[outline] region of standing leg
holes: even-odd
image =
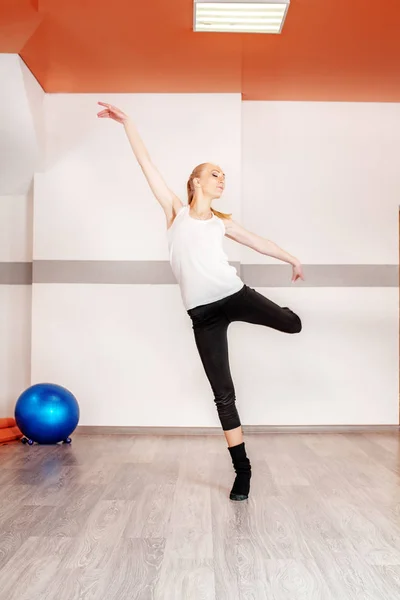
[[[206,374],[214,394],[214,400],[216,405],[219,418],[224,432],[234,431],[240,427],[240,419],[237,411],[234,385],[232,380],[229,363],[227,335],[228,323],[225,318],[219,319],[219,318],[212,321],[205,319],[201,322],[193,325],[194,336],[197,348]]]
[[[236,478],[230,494],[230,500],[243,500],[248,498],[250,488],[251,468],[250,462],[246,455],[239,415],[237,411],[234,387],[230,371],[228,351],[227,331],[229,323],[221,310],[213,310],[219,305],[215,305],[207,310],[206,307],[189,311],[193,324],[193,328],[196,344],[204,369],[214,393],[216,406],[236,474]]]
[[[231,430],[225,430],[224,433],[228,446],[228,447],[232,447],[242,443],[243,441],[243,436],[242,427],[240,426],[236,428]]]

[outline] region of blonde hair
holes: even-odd
[[[194,196],[194,192],[193,179],[199,177],[203,171],[208,165],[210,163],[202,163],[194,168],[191,174],[187,183],[188,203],[190,205],[192,201]],[[211,207],[211,210],[214,215],[220,218],[224,218],[229,219],[233,215],[220,212],[216,210]]]

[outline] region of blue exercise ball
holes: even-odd
[[[40,383],[30,387],[21,394],[17,401],[15,409],[15,416],[16,424],[27,439],[40,444],[56,444],[62,441],[70,441],[69,436],[75,429],[78,423],[80,414],[78,402],[73,394],[62,386],[50,383]]]

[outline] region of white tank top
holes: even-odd
[[[225,234],[225,227],[223,221],[214,215],[209,220],[200,220],[190,216],[188,204],[179,210],[172,225],[167,231],[170,262],[172,270],[180,287],[182,299],[186,310],[222,299],[239,291],[245,285],[238,275],[235,268],[229,264],[228,258],[223,249],[222,241]]]

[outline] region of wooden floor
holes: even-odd
[[[198,600],[351,600],[399,600],[400,594],[400,438],[397,433],[345,434],[294,434],[247,435],[246,444],[253,469],[251,496],[246,502],[231,502],[228,497],[233,480],[233,469],[223,436],[96,436],[75,435],[71,446],[31,447],[20,444],[0,447],[0,600]]]

